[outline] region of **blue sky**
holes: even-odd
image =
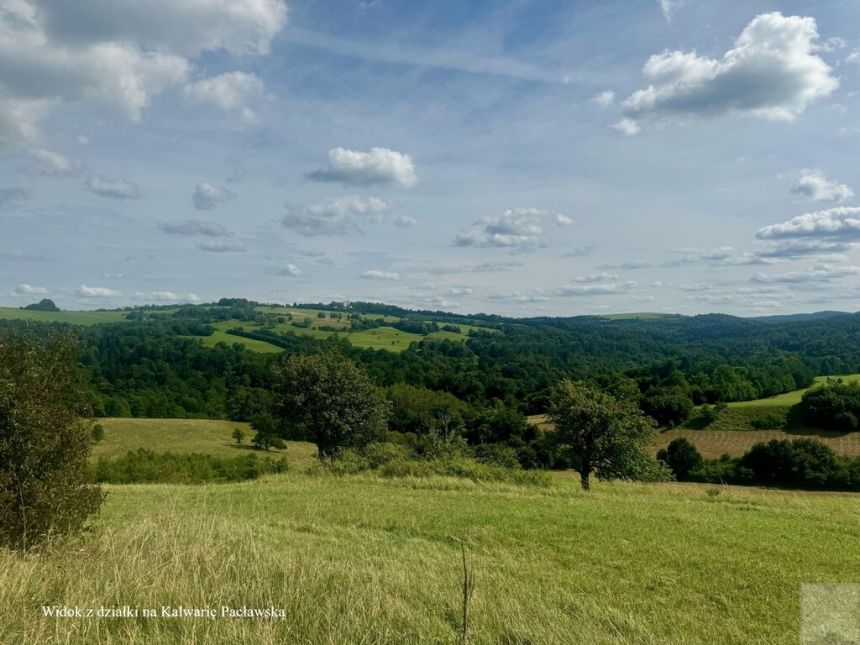
[[[854,1],[725,3],[712,0],[553,2],[199,0],[193,3],[84,0],[68,5],[40,0],[0,0],[0,305],[19,306],[49,296],[65,309],[205,301],[231,295],[276,302],[364,299],[423,308],[522,315],[567,315],[625,311],[720,312],[757,315],[828,309],[860,310],[860,178],[856,157],[860,135],[860,4]]]

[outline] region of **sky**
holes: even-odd
[[[860,311],[860,2],[853,0],[782,1],[668,0],[329,0],[75,0],[0,0],[0,306],[20,306],[49,297],[65,310],[203,301],[234,296],[275,303],[369,300],[422,309],[529,316],[642,311],[756,316],[825,310]]]

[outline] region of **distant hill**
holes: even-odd
[[[751,319],[766,322],[785,322],[828,319],[839,316],[844,316],[853,315],[849,312],[833,311],[820,311],[820,312],[777,315],[755,317]]]

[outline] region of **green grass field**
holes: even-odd
[[[791,406],[799,403],[804,393],[811,388],[806,388],[778,395],[777,396],[754,400],[729,403],[729,407],[743,408],[748,407],[773,406]],[[826,383],[829,378],[839,378],[846,382],[860,382],[860,374],[852,374],[836,377],[816,377],[815,383],[812,387]]]
[[[572,478],[561,478],[548,490],[438,478],[423,480],[380,480],[369,476],[337,477],[292,472],[247,483],[198,486],[146,485],[108,486],[105,509],[70,549],[28,557],[0,549],[0,643],[457,643],[461,606],[460,539],[465,540],[476,583],[470,610],[470,643],[797,643],[800,584],[807,582],[858,582],[860,532],[860,497],[848,495],[820,495],[684,485],[597,484],[590,494],[583,493]],[[41,616],[44,604],[143,608],[247,606],[284,608],[285,620],[222,618],[55,619]]]
[[[203,453],[229,457],[247,454],[254,432],[247,423],[219,420],[197,419],[151,419],[129,418],[104,418],[95,421],[104,427],[104,439],[93,445],[92,460],[102,457],[113,458],[124,456],[128,451],[145,448],[160,452],[187,453]],[[302,469],[316,463],[316,448],[311,444],[303,442],[288,442],[285,450],[271,450],[267,453],[255,451],[255,454],[268,454],[272,456],[286,456],[291,467]],[[246,432],[242,446],[238,448],[231,434],[236,427]]]
[[[811,582],[858,582],[860,529],[860,496],[682,484],[597,483],[585,494],[571,474],[559,472],[548,489],[445,478],[383,480],[368,474],[341,478],[320,472],[311,444],[290,441],[285,452],[291,472],[250,482],[193,486],[161,485],[108,486],[105,509],[69,547],[27,556],[0,549],[0,642],[19,643],[450,643],[457,642],[461,611],[461,540],[465,542],[476,583],[470,610],[470,643],[798,643],[800,584]],[[95,456],[117,456],[141,446],[163,451],[238,454],[229,434],[242,423],[202,420],[104,419],[105,439],[95,447]],[[42,605],[154,608],[171,607],[273,607],[284,610],[286,619],[221,618],[50,618],[42,615]]]
[[[80,325],[90,325],[102,323],[123,321],[127,312],[114,310],[110,311],[69,311],[53,312],[26,310],[13,308],[0,308],[0,320],[30,320],[42,322],[59,322]]]

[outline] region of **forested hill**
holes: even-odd
[[[336,348],[364,367],[382,388],[402,384],[452,396],[477,410],[501,407],[516,414],[544,412],[548,390],[562,378],[585,379],[638,397],[641,407],[664,423],[682,418],[693,404],[752,399],[808,386],[814,376],[860,372],[860,314],[751,319],[720,315],[645,315],[515,319],[489,315],[460,315],[443,312],[415,311],[371,303],[271,306],[240,299],[224,299],[213,304],[85,312],[0,310],[0,325],[42,333],[62,326],[81,338],[81,360],[87,370],[97,415],[169,417],[198,416],[245,419],[267,405],[269,364],[282,352],[301,353]]]

